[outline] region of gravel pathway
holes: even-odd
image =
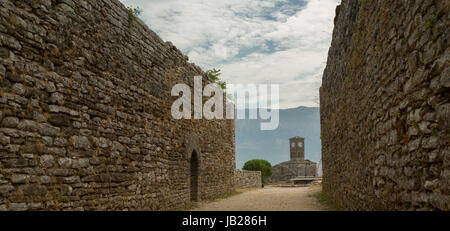
[[[199,204],[197,208],[193,209],[193,211],[316,211],[327,210],[324,206],[317,202],[316,198],[312,195],[321,191],[321,185],[312,185],[305,187],[282,187],[266,186],[265,188],[257,189],[246,189],[243,193],[213,202],[206,202]]]

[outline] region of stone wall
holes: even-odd
[[[424,209],[450,210],[450,69],[449,65],[450,53],[449,43],[450,35],[450,1],[413,0],[409,1],[385,0],[343,0],[341,5],[336,10],[336,14],[332,45],[330,49],[321,89],[321,123],[323,166],[323,187],[337,205],[348,210],[418,210]]]
[[[261,171],[252,171],[242,170],[236,169],[234,175],[234,184],[236,188],[260,188],[262,185]]]
[[[191,202],[190,171],[190,161],[193,155],[198,161],[198,199],[213,198],[232,190],[235,163],[234,144],[234,120],[176,120],[171,117],[170,106],[176,98],[170,96],[171,87],[175,84],[184,82],[192,87],[194,75],[206,75],[198,66],[187,62],[188,58],[169,42],[164,42],[138,18],[134,24],[130,24],[128,10],[117,0],[48,0],[28,1],[0,0],[0,210],[134,210],[141,209],[162,210],[183,206]]]
[[[267,180],[272,183],[283,182],[287,182],[294,178],[301,177],[315,177],[317,169],[317,164],[309,160],[293,159],[294,160],[287,161],[276,165],[272,167],[272,173],[271,177]]]

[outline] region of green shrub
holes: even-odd
[[[243,168],[243,170],[256,171],[261,171],[262,181],[264,184],[266,181],[266,179],[272,175],[272,167],[269,161],[259,159],[255,159],[246,162]]]
[[[214,68],[214,69],[206,71],[207,76],[218,86],[223,90],[226,90],[226,83],[225,81],[221,81],[219,77],[221,75],[220,70]]]
[[[127,7],[128,11],[129,23],[129,27],[131,28],[133,27],[137,17],[142,14],[143,10],[138,7],[137,8]]]

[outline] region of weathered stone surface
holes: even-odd
[[[41,176],[40,178],[40,182],[43,184],[47,184],[51,183],[51,177],[49,176]]]
[[[78,176],[73,176],[69,177],[65,177],[63,180],[64,183],[77,183],[81,182],[80,177]]]
[[[4,145],[6,145],[10,143],[10,137],[6,136],[2,133],[0,133],[0,143]]]
[[[26,181],[29,177],[26,175],[12,175],[11,178],[11,182],[15,184],[26,183]]]
[[[47,153],[55,156],[65,156],[66,154],[66,149],[64,148],[51,147],[47,148]]]
[[[267,180],[272,183],[285,182],[290,182],[291,179],[299,177],[315,177],[316,173],[316,163],[312,162],[308,160],[302,160],[294,159],[289,161],[283,162],[273,166],[272,169],[272,176]]]
[[[193,76],[204,75],[204,84],[210,83],[205,74],[199,67],[188,62],[185,56],[174,46],[164,42],[138,19],[133,27],[129,27],[128,10],[117,0],[80,1],[66,0],[16,1],[6,0],[1,2],[0,19],[0,95],[0,172],[5,175],[0,178],[1,193],[0,210],[164,210],[187,205],[193,201],[213,198],[228,193],[234,186],[234,120],[174,120],[171,116],[171,107],[173,100],[169,92],[174,84],[185,83],[193,88]],[[191,170],[198,172],[198,177],[191,177]]]
[[[6,72],[6,68],[2,65],[0,65],[0,75],[4,76]]]
[[[12,91],[16,94],[20,95],[24,95],[26,91],[25,87],[21,84],[19,83],[17,83],[12,86]]]
[[[435,136],[433,136],[428,138],[423,141],[423,148],[428,149],[434,149],[438,148],[439,142],[439,138]]]
[[[18,129],[26,131],[34,132],[37,131],[37,123],[35,121],[29,120],[22,120],[18,125]]]
[[[84,168],[89,167],[89,159],[85,158],[81,158],[83,159],[74,160],[72,164],[74,165],[71,165],[75,168]]]
[[[2,122],[2,127],[11,128],[16,128],[19,123],[19,119],[16,117],[5,117]]]
[[[74,136],[70,138],[72,139],[71,140],[74,148],[82,149],[86,150],[90,149],[91,145],[89,139],[87,137],[83,136]]]
[[[445,126],[442,128],[449,129],[450,129],[450,103],[446,103],[439,106],[438,105],[437,112],[437,116],[439,121],[442,126]]]
[[[14,211],[26,211],[28,209],[28,205],[27,207],[26,203],[11,203],[8,208],[9,210]]]
[[[72,166],[73,160],[70,158],[59,158],[58,161],[58,165],[59,163],[60,167],[65,168],[70,168]]]
[[[54,143],[55,146],[59,147],[63,147],[67,146],[68,142],[67,139],[61,138],[57,137],[59,138],[55,138]]]
[[[448,183],[450,178],[446,174],[449,168],[448,153],[448,141],[450,137],[450,108],[448,91],[449,65],[449,31],[442,28],[450,28],[448,4],[443,1],[407,1],[343,0],[337,11],[332,41],[320,91],[321,109],[321,125],[323,176],[323,189],[340,208],[351,210],[450,210],[450,205]]]
[[[0,194],[4,193],[8,193],[14,190],[14,187],[11,185],[1,185],[0,188]]]
[[[261,172],[259,171],[254,171],[240,170],[236,169],[235,171],[234,178],[234,186],[237,188],[260,188],[262,185],[262,181]]]
[[[69,127],[71,125],[70,121],[70,117],[68,115],[60,114],[53,114],[49,116],[48,120],[52,125],[62,127]]]
[[[46,187],[42,185],[31,184],[27,184],[25,185],[21,185],[17,188],[20,190],[26,195],[31,196],[43,196],[47,193],[47,189]]]
[[[51,155],[44,155],[40,157],[40,163],[43,167],[48,168],[54,167],[53,166],[55,161],[53,156]]]
[[[64,103],[64,96],[60,93],[56,92],[52,94],[49,100],[50,100],[51,103],[55,103],[62,104]]]
[[[446,88],[450,88],[450,67],[448,67],[445,69],[446,70],[442,72],[440,80],[440,84],[444,87]]]
[[[60,128],[51,126],[51,125],[44,123],[39,123],[38,128],[40,134],[46,136],[57,136],[59,134],[60,130]]]

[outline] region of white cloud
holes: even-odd
[[[171,41],[193,61],[204,69],[219,68],[223,71],[222,78],[231,83],[280,83],[280,108],[285,108],[301,106],[317,106],[313,98],[317,96],[331,38],[335,8],[341,0],[271,0],[154,0],[150,1],[140,0],[120,0],[127,6],[138,6],[144,10],[141,18],[156,32],[165,40]]]

